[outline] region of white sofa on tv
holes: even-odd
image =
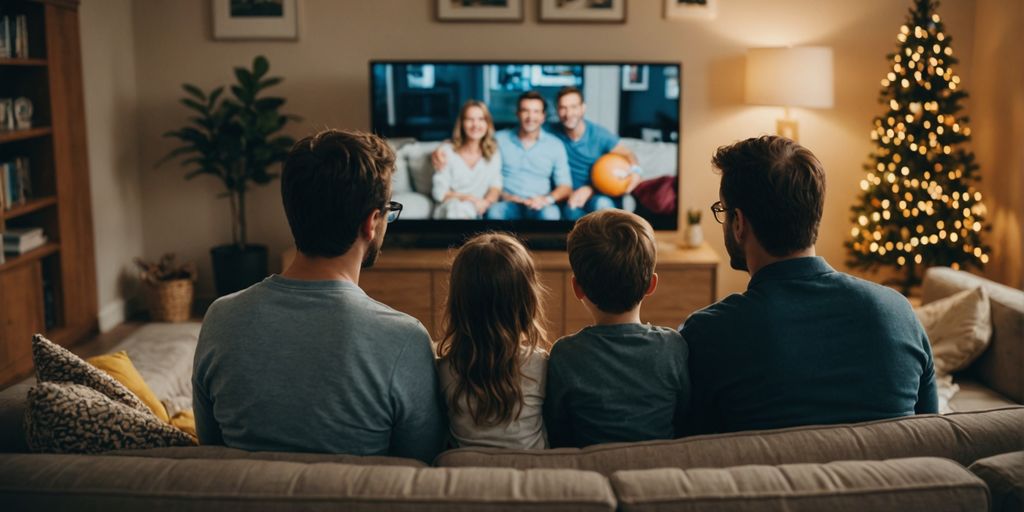
[[[404,205],[402,219],[431,219],[435,204],[431,197],[433,169],[431,163],[431,153],[442,143],[438,141],[419,141],[412,139],[393,138],[388,141],[396,152],[396,170],[392,183],[392,199]],[[646,180],[668,175],[677,175],[678,163],[678,155],[677,144],[672,142],[649,142],[633,138],[622,138],[623,143],[636,154],[643,172],[642,177]],[[635,208],[635,200],[628,195],[624,201],[624,208],[631,211]]]

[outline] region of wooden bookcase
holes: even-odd
[[[8,254],[0,267],[0,385],[9,383],[31,372],[31,336],[40,332],[59,345],[69,346],[97,331],[97,303],[94,248],[87,159],[79,27],[77,0],[4,0],[0,5],[0,15],[25,15],[28,21],[29,58],[0,58],[0,98],[28,97],[33,105],[32,128],[0,132],[0,162],[28,156],[33,193],[27,201],[7,210],[0,210],[0,232],[13,228],[42,227],[49,241],[41,247],[18,256]]]

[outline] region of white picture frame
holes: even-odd
[[[697,19],[709,20],[717,18],[718,0],[664,0],[664,18],[670,20]]]
[[[217,40],[298,40],[299,0],[265,0],[261,3],[250,0],[211,0],[212,12],[213,38]],[[257,4],[270,4],[271,12],[261,12],[253,7]],[[279,12],[275,12],[274,6],[280,6]],[[245,14],[246,10],[253,13]]]
[[[436,20],[440,22],[522,22],[524,18],[523,7],[524,0],[505,0],[503,5],[474,5],[463,0],[435,0],[436,7],[435,12]]]
[[[622,72],[621,89],[624,91],[647,91],[649,86],[649,66],[638,64],[622,65]]]

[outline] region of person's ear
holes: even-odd
[[[750,226],[743,213],[743,211],[737,208],[733,210],[733,220],[731,224],[731,227],[733,231],[734,239],[739,242],[743,242],[745,235],[750,231]]]
[[[579,300],[583,300],[586,296],[574,275],[571,278],[571,283],[575,297]]]
[[[360,237],[365,239],[370,242],[374,241],[377,235],[378,226],[380,222],[386,222],[382,212],[379,208],[375,208],[369,213],[361,224],[359,232]]]
[[[653,272],[648,288],[644,294],[645,297],[652,295],[655,291],[657,287],[658,281],[658,274]]]

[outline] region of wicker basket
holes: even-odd
[[[164,322],[183,322],[190,319],[194,293],[194,285],[192,279],[176,279],[167,281],[148,282],[144,284],[146,298],[152,320]]]

